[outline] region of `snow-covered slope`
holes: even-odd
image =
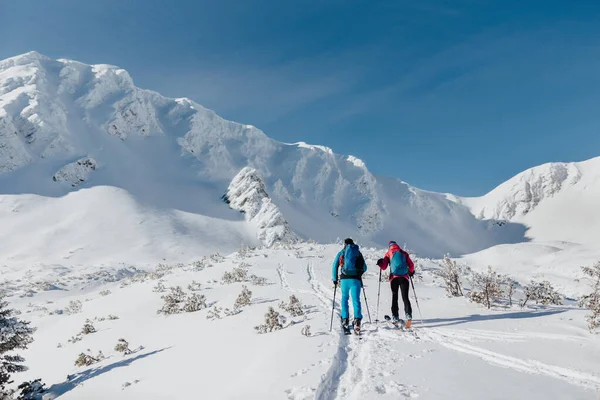
[[[502,184],[486,195],[478,198],[468,198],[458,200],[469,207],[478,218],[503,220],[525,224],[530,228],[527,233],[528,238],[545,241],[560,240],[583,244],[599,244],[600,237],[600,157],[583,162],[573,163],[549,163],[527,170]]]
[[[272,140],[257,128],[224,120],[214,113],[187,99],[170,99],[153,92],[137,88],[126,71],[110,65],[88,65],[68,60],[55,60],[33,52],[0,62],[0,196],[32,194],[65,202],[66,195],[74,191],[104,186],[122,188],[135,201],[163,214],[185,212],[209,218],[239,222],[254,231],[254,238],[264,237],[255,221],[248,221],[220,200],[234,178],[245,167],[253,168],[264,182],[265,192],[296,236],[328,243],[349,235],[365,243],[385,243],[392,238],[424,255],[461,254],[477,251],[499,243],[515,243],[523,240],[525,228],[518,224],[500,225],[476,219],[466,207],[436,193],[422,191],[396,179],[374,176],[359,158],[334,153],[332,149],[303,143],[287,144]],[[53,230],[45,219],[29,221],[29,231],[42,236]],[[208,238],[219,223],[204,226],[193,223],[193,229],[180,231],[180,238],[192,231],[203,231],[202,236]],[[239,245],[238,241],[247,235],[233,235],[229,245]],[[0,231],[0,242],[12,233],[8,229]],[[118,203],[109,202],[116,213],[123,213]],[[208,245],[202,240],[194,248]],[[0,263],[10,263],[1,255]],[[89,210],[90,204],[80,206]]]
[[[58,269],[41,281],[38,272],[25,274],[8,289],[9,303],[23,313],[17,317],[28,320],[37,328],[30,349],[21,352],[29,371],[13,375],[16,384],[41,377],[48,390],[43,399],[214,399],[225,400],[244,399],[333,400],[368,399],[511,399],[518,400],[567,399],[595,400],[600,389],[600,337],[589,334],[584,320],[585,312],[570,305],[511,307],[500,304],[489,310],[464,298],[447,298],[434,273],[437,263],[419,259],[415,284],[424,321],[422,323],[411,292],[415,318],[412,332],[403,332],[384,322],[370,324],[363,301],[363,338],[341,335],[338,321],[339,299],[337,295],[333,328],[329,331],[333,292],[330,277],[331,261],[340,247],[299,244],[286,249],[260,249],[210,257],[193,264],[159,266],[153,273],[115,276],[110,282],[94,268],[84,267],[70,274]],[[172,315],[157,314],[170,287],[180,286],[186,294],[204,295],[208,308]],[[372,320],[390,312],[391,300],[389,285],[381,284],[381,303],[377,311],[378,272],[371,267],[363,278]],[[269,306],[285,318],[282,329],[259,335],[254,327],[263,323]],[[228,283],[221,277],[243,263],[248,273],[267,279],[266,286],[252,281]],[[225,308],[231,308],[245,284],[252,293],[250,302],[235,313],[225,314]],[[301,301],[303,315],[294,316],[280,307],[292,294]],[[83,352],[96,356],[101,350],[106,358],[87,366],[74,366],[74,360]],[[363,249],[368,266],[372,266],[384,249]],[[129,343],[132,354],[120,354],[114,347],[122,337]],[[96,330],[86,335],[79,334],[88,319]],[[70,302],[80,301],[81,308],[70,307]],[[523,293],[518,289],[515,299],[523,299]],[[209,319],[219,309],[220,318]],[[309,326],[310,336],[301,334]]]

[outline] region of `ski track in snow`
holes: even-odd
[[[574,336],[540,333],[525,333],[517,334],[493,331],[473,330],[455,331],[443,329],[428,329],[427,334],[432,340],[445,347],[456,351],[474,356],[494,365],[515,370],[521,372],[542,375],[563,380],[575,385],[600,391],[600,376],[594,375],[563,367],[550,365],[534,360],[526,360],[502,354],[469,344],[463,341],[456,340],[458,337],[472,341],[472,339],[482,339],[490,341],[499,341],[508,342],[539,338],[561,340],[574,340]]]

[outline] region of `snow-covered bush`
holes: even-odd
[[[582,267],[583,271],[586,276],[592,282],[592,292],[589,294],[582,297],[579,302],[579,306],[587,308],[590,312],[586,317],[586,319],[590,332],[593,332],[600,328],[600,261],[591,267]]]
[[[206,318],[210,320],[221,319],[221,316],[222,308],[215,306],[209,310]]]
[[[282,321],[282,317],[273,307],[269,307],[268,311],[265,315],[265,323],[257,326],[255,328],[258,332],[258,333],[262,334],[276,330],[282,329],[283,327]]]
[[[472,271],[470,278],[472,289],[469,293],[469,299],[474,302],[485,305],[489,309],[493,303],[497,301],[502,296],[503,292],[501,284],[502,282],[502,277],[489,266],[487,271],[483,273]]]
[[[65,310],[67,313],[68,314],[76,314],[81,312],[82,310],[82,305],[81,301],[77,300],[73,301],[70,301],[69,304]]]
[[[251,280],[252,285],[261,286],[267,285],[267,283],[268,283],[266,278],[257,276],[256,275],[252,275],[250,276]]]
[[[238,296],[233,306],[234,310],[238,310],[245,306],[246,306],[250,305],[252,294],[252,292],[244,285],[241,292]]]
[[[105,357],[101,351],[98,352],[98,355],[94,356],[91,355],[91,351],[89,349],[87,350],[89,354],[83,353],[83,352],[79,354],[74,364],[79,367],[84,366],[88,366],[98,362],[104,359],[105,359]]]
[[[28,370],[22,363],[25,361],[23,357],[13,352],[18,349],[27,349],[28,345],[33,342],[32,336],[34,329],[29,326],[30,322],[19,320],[13,316],[15,310],[8,308],[8,303],[0,299],[0,394],[5,393],[6,385],[12,383],[11,379],[11,374]]]
[[[107,296],[111,294],[111,291],[109,290],[103,290],[99,292],[100,296]]]
[[[211,255],[207,258],[211,261],[215,263],[221,263],[225,261],[225,257],[224,257],[218,253],[216,253]]]
[[[201,289],[201,283],[197,282],[194,279],[188,286],[188,290],[193,291],[200,291]]]
[[[156,285],[154,286],[152,290],[153,292],[162,293],[166,291],[166,289],[162,281],[158,281]]]
[[[132,351],[129,347],[129,343],[124,339],[120,338],[114,348],[114,350],[118,352],[123,353],[123,355],[128,355],[132,353]]]
[[[304,315],[303,307],[301,302],[299,300],[295,295],[291,295],[289,299],[289,303],[286,304],[286,303],[282,301],[279,305],[280,308],[285,311],[289,313],[291,316],[296,317]]]
[[[506,275],[505,274],[502,278],[503,291],[509,303],[509,306],[512,307],[512,299],[515,293],[516,285],[517,287],[517,282],[511,278]]]
[[[192,261],[191,267],[192,271],[197,272],[199,272],[203,270],[208,266],[205,260],[198,260],[193,262]]]
[[[161,313],[167,315],[175,314],[180,312],[182,306],[185,299],[185,294],[180,286],[175,287],[171,287],[169,293],[160,297],[164,300],[164,306],[156,313]]]
[[[303,335],[309,337],[311,336],[310,325],[306,325],[302,328],[301,333]]]
[[[28,381],[21,383],[18,387],[19,394],[16,400],[42,400],[42,397],[46,390],[45,385],[41,379],[37,379],[33,381]]]
[[[194,312],[202,309],[207,308],[206,299],[204,295],[200,295],[196,293],[193,293],[186,296],[185,292],[179,286],[169,288],[171,292],[161,297],[164,301],[164,306],[156,313],[168,315],[175,314],[182,312]]]
[[[462,268],[457,265],[456,261],[451,260],[447,254],[442,261],[441,268],[437,274],[444,280],[446,291],[449,296],[456,297],[463,296],[463,293],[460,281],[461,280]]]
[[[533,280],[525,288],[525,298],[522,303],[520,307],[524,307],[529,300],[535,301],[537,305],[538,304],[547,305],[551,304],[556,305],[562,305],[562,296],[557,292],[549,281],[538,282]]]
[[[96,331],[96,330],[92,323],[88,318],[85,322],[81,332],[82,335],[86,335],[97,332]]]
[[[223,284],[231,284],[237,282],[244,282],[248,281],[248,272],[246,268],[240,267],[234,267],[232,271],[228,271],[223,274],[222,279]]]
[[[182,311],[187,312],[195,312],[207,308],[206,299],[205,295],[201,295],[194,293],[187,296],[183,305]]]

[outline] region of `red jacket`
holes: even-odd
[[[409,270],[409,274],[399,276],[390,275],[389,279],[390,281],[396,278],[403,277],[406,279],[409,279],[409,275],[414,273],[415,270],[413,261],[410,258],[409,254],[403,250],[394,242],[392,242],[388,250],[383,258],[383,262],[379,266],[382,270],[386,270],[389,265],[391,259],[396,252],[401,252],[405,256],[408,266]]]

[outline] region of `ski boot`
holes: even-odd
[[[406,320],[407,318],[405,325],[406,328],[410,328],[412,324],[412,315],[407,313],[406,316]]]
[[[349,318],[341,318],[342,328],[344,332],[344,334],[351,334],[350,328],[349,325]]]
[[[361,318],[357,318],[353,321],[354,331],[356,334],[360,334],[361,326]]]

